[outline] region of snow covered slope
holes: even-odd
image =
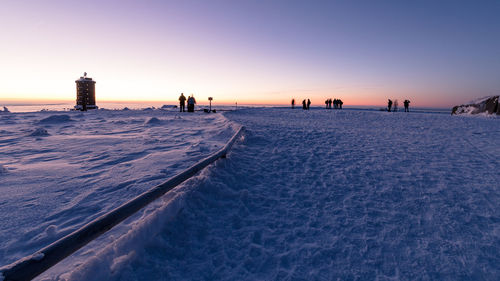
[[[499,179],[500,127],[496,118],[455,117],[439,114],[412,114],[347,110],[339,111],[326,110],[250,109],[225,114],[228,118],[248,127],[245,139],[234,147],[227,160],[218,162],[176,190],[157,211],[137,222],[135,230],[100,253],[93,251],[90,259],[62,276],[74,280],[220,280],[454,280],[460,279],[497,280],[500,275],[500,201]],[[72,264],[70,258],[58,271],[62,272]],[[57,278],[58,274],[53,273],[46,278]]]
[[[70,112],[0,113],[0,266],[10,263],[45,246],[148,189],[158,184],[222,147],[234,132],[232,123],[220,114],[180,114],[176,111],[146,109],[140,110]]]
[[[500,96],[488,96],[490,97],[485,97],[471,101],[465,105],[455,106],[452,110],[452,114],[481,114],[485,115],[492,114],[500,115],[500,111],[499,100]]]

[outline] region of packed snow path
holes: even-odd
[[[185,206],[172,222],[165,224],[162,232],[148,241],[141,253],[119,272],[114,272],[115,279],[186,280],[412,280],[450,280],[465,279],[498,280],[500,273],[500,226],[499,155],[500,126],[498,119],[488,118],[453,117],[449,115],[325,110],[253,109],[228,113],[227,117],[247,127],[246,140],[235,146],[228,160],[218,163],[202,175],[204,179],[187,196]]]

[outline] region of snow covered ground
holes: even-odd
[[[233,124],[220,114],[180,114],[176,111],[147,109],[111,111],[103,110],[84,112],[0,113],[0,265],[6,265],[49,244],[139,194],[160,183],[222,147],[233,134]]]
[[[1,234],[9,243],[2,244],[2,257],[9,262],[13,255],[29,252],[48,238],[60,235],[117,205],[147,188],[140,181],[160,174],[167,167],[166,177],[181,165],[189,166],[182,160],[194,149],[193,157],[212,151],[212,146],[228,140],[236,122],[247,127],[244,139],[237,143],[227,158],[212,165],[103,237],[92,243],[44,274],[40,279],[101,280],[427,280],[447,279],[498,280],[500,276],[500,158],[500,119],[493,117],[467,117],[427,113],[395,113],[354,110],[293,110],[281,108],[239,110],[219,115],[193,115],[197,124],[205,124],[211,131],[201,131],[191,136],[174,125],[177,114],[157,111],[147,112],[111,112],[115,121],[127,120],[123,128],[112,124],[113,118],[103,117],[109,131],[120,131],[118,139],[127,138],[125,131],[131,131],[132,136],[123,143],[113,140],[108,143],[106,154],[118,153],[117,159],[126,159],[125,163],[99,159],[97,153],[90,158],[107,164],[100,166],[89,161],[90,149],[81,151],[77,141],[64,140],[65,126],[76,126],[80,122],[58,120],[56,125],[40,125],[41,115],[2,117],[1,155],[16,160],[2,161]],[[99,115],[68,114],[71,120],[85,119],[84,124],[99,124]],[[53,171],[53,184],[40,187],[41,173]],[[159,114],[158,119],[173,120],[150,127],[148,114]],[[133,160],[134,150],[153,152],[151,158]],[[76,128],[68,128],[73,138],[87,144],[89,135],[76,136]],[[39,127],[44,127],[51,136],[28,136]],[[30,178],[22,179],[11,175],[30,168]],[[4,131],[15,131],[25,128],[17,137],[4,138]],[[91,146],[97,146],[111,136],[103,132]],[[39,144],[48,138],[59,138],[51,148]],[[181,146],[162,146],[162,138],[168,138],[169,145],[184,138]],[[15,234],[17,220],[27,223]],[[39,191],[26,201],[29,188]],[[169,162],[164,155],[169,153],[177,156]],[[74,185],[90,187],[83,191]],[[182,122],[192,122],[182,115]],[[148,187],[158,182],[149,180]],[[11,217],[16,222],[4,223]],[[151,139],[161,140],[149,145]]]

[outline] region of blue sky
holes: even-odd
[[[500,93],[500,1],[191,1],[7,1],[0,12],[1,36],[6,39],[1,47],[0,60],[4,62],[0,68],[0,99],[74,99],[74,81],[85,71],[97,80],[97,100],[158,100],[175,101],[180,92],[194,93],[202,98],[213,96],[220,101],[246,103],[288,103],[289,99],[308,97],[319,103],[329,97],[341,97],[347,104],[366,105],[384,104],[387,98],[410,99],[412,104],[424,106],[452,106],[478,97]]]

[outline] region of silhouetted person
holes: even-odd
[[[340,98],[338,101],[339,108],[342,109],[343,102]]]
[[[388,99],[388,112],[391,112],[391,108],[393,103],[392,100]]]
[[[336,99],[333,100],[334,109],[337,109],[338,107],[338,100]]]
[[[187,99],[188,107],[188,112],[194,112],[194,106],[195,108],[196,101],[193,94]]]
[[[333,102],[331,98],[328,100],[329,104],[329,108],[331,109],[332,108],[332,104]]]
[[[305,98],[302,102],[303,110],[306,110],[307,108],[306,102]]]
[[[325,108],[328,109],[329,107],[328,108],[329,102],[328,98],[326,101],[325,99]]]
[[[291,102],[291,106],[293,110],[295,106],[295,99],[292,99]]]
[[[311,103],[310,99],[307,99],[307,110],[311,109],[310,108]]]
[[[180,112],[185,112],[185,104],[186,98],[182,92],[180,98],[179,96],[180,108]]]
[[[405,112],[409,112],[409,107],[410,101],[406,99],[404,102],[404,104]]]

